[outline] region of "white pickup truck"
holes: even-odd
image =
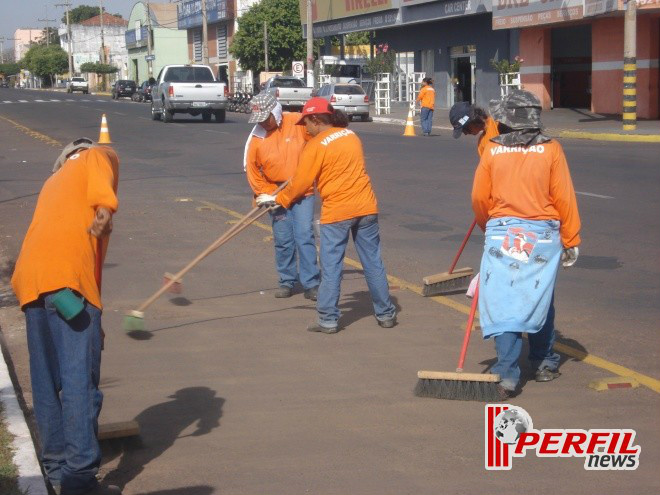
[[[264,91],[269,93],[276,97],[283,107],[301,109],[304,105],[312,96],[313,88],[306,87],[302,79],[289,76],[276,76],[269,79],[265,84]]]
[[[72,77],[70,81],[67,86],[67,92],[72,93],[76,91],[80,91],[84,94],[88,94],[89,88],[88,81],[81,77]]]
[[[161,120],[165,122],[171,122],[175,113],[183,113],[196,116],[201,114],[204,121],[208,123],[214,115],[216,122],[225,122],[228,91],[227,85],[216,80],[211,68],[205,65],[167,65],[161,70],[152,89],[151,115],[153,120]]]

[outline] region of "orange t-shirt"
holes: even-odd
[[[93,221],[97,207],[104,207],[116,212],[118,205],[117,192],[119,160],[114,151],[108,147],[96,147],[71,156],[57,172],[47,179],[40,192],[34,214],[23,243],[12,278],[12,285],[21,306],[37,300],[41,294],[68,287],[80,293],[92,305],[102,309],[100,296],[95,277],[95,267],[97,240],[87,232]],[[105,236],[101,256],[103,262],[109,237]]]
[[[265,138],[253,136],[248,147],[246,159],[246,171],[248,181],[255,195],[264,193],[271,194],[277,189],[279,183],[285,182],[293,176],[298,165],[301,152],[305,145],[307,133],[304,126],[296,124],[300,118],[300,114],[285,112],[282,116],[281,126],[267,134]],[[313,188],[309,189],[307,195],[313,194]]]
[[[320,133],[309,141],[302,152],[299,165],[291,181],[277,196],[277,203],[287,207],[306,192],[315,182],[322,200],[321,224],[333,223],[358,217],[378,213],[377,201],[365,168],[362,144],[358,136],[352,130],[334,127]]]
[[[520,146],[505,146],[488,141],[475,174],[472,193],[472,204],[478,224],[484,229],[488,219],[509,216],[533,220],[559,220],[562,243],[566,249],[580,244],[579,232],[581,225],[576,198],[567,162],[561,146],[555,139],[545,143],[526,147]]]
[[[489,143],[492,138],[499,135],[499,131],[497,122],[491,117],[487,117],[485,124],[485,128],[478,140],[478,153],[481,158],[485,147],[487,143]]]
[[[432,85],[428,85],[422,87],[417,97],[417,101],[421,101],[421,107],[428,108],[432,110],[434,109],[435,99],[435,91]]]

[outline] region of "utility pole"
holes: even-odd
[[[268,48],[268,36],[267,25],[267,21],[264,21],[264,42],[265,64],[265,72],[269,72]]]
[[[306,0],[306,16],[307,38],[307,87],[314,87],[314,70],[313,66],[314,62],[313,49],[313,38],[314,40],[313,32],[312,9],[312,0]]]
[[[636,0],[628,0],[624,20],[624,60],[623,83],[623,113],[622,118],[624,131],[629,131],[636,130],[637,115],[636,108],[636,43],[637,27],[636,20],[637,4]]]
[[[38,19],[38,21],[43,22],[45,22],[46,26],[46,43],[48,47],[49,45],[50,37],[50,33],[49,22],[54,22],[57,20],[55,19],[48,19],[47,16],[47,12],[46,14],[46,18],[44,19]]]
[[[70,0],[69,2],[56,4],[54,5],[57,6],[66,7],[67,38],[68,40],[68,63],[69,79],[73,78],[73,69],[72,46],[72,34],[70,24],[70,18],[69,14],[71,5]]]
[[[206,0],[201,0],[202,22],[202,64],[209,65],[208,42],[208,30],[207,19]]]
[[[103,64],[107,64],[105,47],[104,32],[103,0],[99,0],[100,10],[100,23],[101,45],[101,61]],[[106,84],[106,75],[104,72],[102,75],[102,90],[105,91],[107,87]]]
[[[152,25],[150,11],[150,3],[148,0],[146,3],[147,10],[146,14],[147,18],[148,33],[147,39],[148,61],[147,60],[148,70],[148,74],[149,78],[153,77],[153,71],[152,50]]]

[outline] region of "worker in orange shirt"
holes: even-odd
[[[522,347],[522,334],[527,332],[529,340],[529,359],[535,371],[536,382],[548,382],[558,377],[559,355],[552,350],[555,338],[553,297],[556,278],[560,262],[565,267],[572,266],[578,259],[581,227],[576,198],[566,158],[559,142],[543,134],[540,119],[541,106],[539,100],[529,92],[516,90],[491,106],[492,115],[500,124],[501,134],[487,143],[475,174],[472,193],[472,203],[477,222],[485,232],[485,246],[480,269],[479,290],[479,312],[484,338],[494,338],[498,360],[491,371],[501,376],[500,391],[503,399],[515,394],[519,383],[520,371],[518,363]]]
[[[390,299],[388,282],[381,255],[377,201],[365,168],[362,144],[357,135],[347,128],[349,119],[341,112],[335,110],[324,98],[314,97],[305,104],[299,124],[304,125],[312,138],[303,150],[297,170],[289,184],[275,196],[270,194],[263,194],[257,197],[257,204],[262,206],[277,205],[287,207],[305,195],[310,187],[315,183],[322,200],[320,235],[320,261],[323,274],[317,300],[318,321],[307,327],[309,331],[331,334],[339,331],[340,311],[338,307],[343,262],[348,240],[351,234],[361,263],[370,292],[377,321],[382,328],[390,328],[396,325],[396,310]]]
[[[255,196],[272,193],[283,183],[294,175],[307,138],[305,129],[297,125],[299,113],[283,112],[281,104],[269,93],[260,93],[251,101],[252,113],[249,122],[256,124],[246,143],[245,166],[247,178]],[[320,278],[313,227],[314,205],[314,191],[312,185],[304,194],[285,208],[278,208],[270,211],[275,249],[275,263],[279,278],[279,287],[275,292],[276,298],[287,298],[292,296],[295,282],[299,280],[304,290],[304,298],[316,301]]]
[[[435,90],[433,86],[433,81],[431,77],[425,77],[422,82],[422,86],[418,95],[416,101],[420,102],[421,112],[420,110],[421,125],[424,136],[431,136],[432,124],[435,100]]]
[[[486,145],[492,138],[499,135],[498,123],[482,108],[467,102],[460,102],[453,105],[450,111],[449,116],[450,122],[454,129],[453,134],[454,138],[459,138],[462,134],[479,135],[477,151],[480,157]]]
[[[101,352],[103,345],[103,332],[101,324],[100,274],[112,226],[112,217],[118,206],[117,192],[119,160],[114,151],[107,146],[96,146],[85,137],[67,145],[55,163],[54,173],[44,184],[39,195],[33,218],[23,242],[12,279],[13,288],[25,314],[34,410],[41,446],[40,457],[45,473],[55,492],[64,495],[95,494],[120,494],[118,487],[99,485],[96,478],[102,454],[97,439],[98,422],[103,396],[99,388]]]

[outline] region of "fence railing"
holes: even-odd
[[[521,77],[519,72],[514,72],[510,73],[499,73],[499,82],[500,86],[501,96],[507,96],[512,89],[522,89]]]

